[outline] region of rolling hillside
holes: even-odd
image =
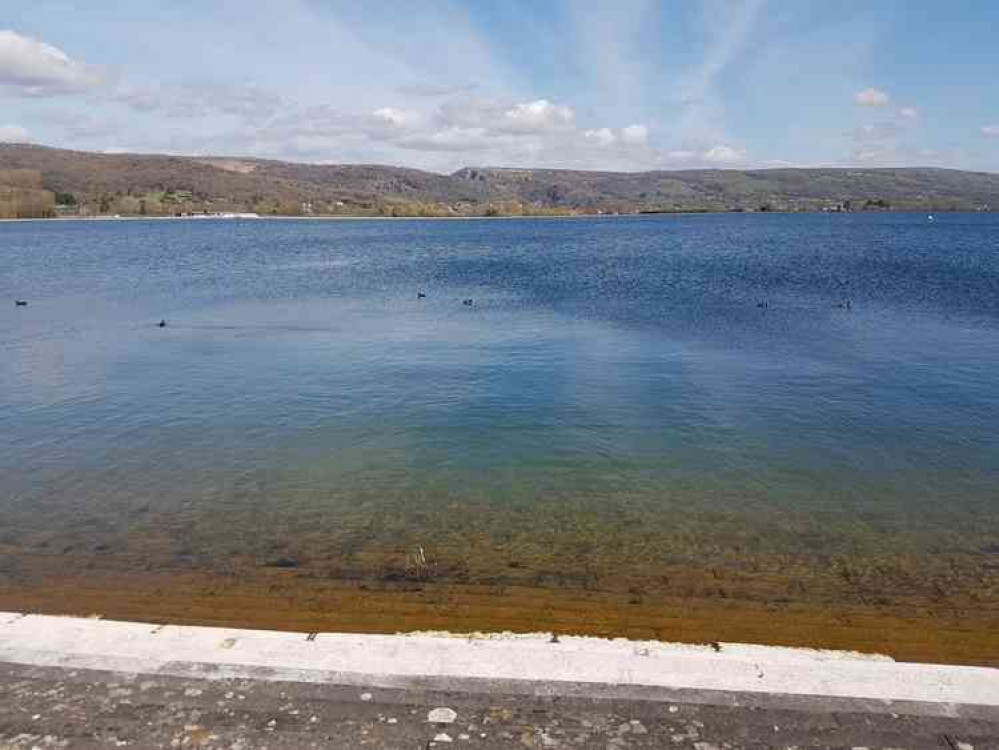
[[[446,175],[399,167],[368,165],[318,165],[243,158],[90,153],[16,144],[0,144],[0,187],[4,187],[3,175],[38,175],[31,187],[55,195],[58,213],[167,215],[207,211],[253,211],[264,214],[371,215],[483,215],[618,212],[761,210],[796,211],[833,210],[996,210],[999,206],[999,174],[927,168],[885,169],[800,169],[656,171],[629,173],[471,167]]]

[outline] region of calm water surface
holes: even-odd
[[[155,221],[0,223],[0,551],[49,548],[134,552],[120,562],[211,568],[228,554],[327,562],[369,573],[419,544],[431,548],[446,572],[476,581],[476,555],[519,557],[530,567],[604,571],[641,563],[646,574],[675,561],[793,559],[816,576],[837,554],[923,556],[959,550],[969,572],[993,560],[999,546],[999,221],[995,215],[893,215],[717,216],[575,220],[435,221]]]

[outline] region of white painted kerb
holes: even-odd
[[[168,626],[0,612],[0,661],[19,664],[116,670],[137,673],[214,677],[246,677],[325,683],[362,675],[372,686],[393,687],[410,678],[518,680],[542,683],[556,691],[560,682],[606,685],[979,705],[999,707],[999,669],[915,664],[850,653],[725,644],[718,653],[710,647],[564,636],[555,644],[544,634],[527,636],[505,635],[452,636],[444,634],[377,635],[320,634],[309,641],[305,634],[186,626]]]

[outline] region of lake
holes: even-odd
[[[55,221],[0,224],[0,607],[282,627],[389,630],[414,627],[549,629],[692,640],[741,639],[887,649],[912,657],[999,663],[989,632],[999,624],[999,217],[992,215],[748,215],[744,214],[533,220],[442,220]],[[909,633],[910,647],[886,645],[885,629]]]

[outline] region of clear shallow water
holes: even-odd
[[[968,571],[991,558],[999,537],[999,218],[993,215],[895,216],[716,216],[570,220],[436,221],[69,222],[0,224],[0,300],[29,299],[28,308],[0,305],[0,543],[11,549],[65,545],[65,549],[142,550],[153,564],[212,568],[225,553],[267,558],[277,551],[376,573],[383,561],[436,538],[442,568],[466,571],[479,546],[552,566],[622,569],[643,549],[642,575],[680,558],[697,565],[700,554],[738,567],[755,555],[791,555],[812,574],[838,554],[930,555],[957,548]]]

